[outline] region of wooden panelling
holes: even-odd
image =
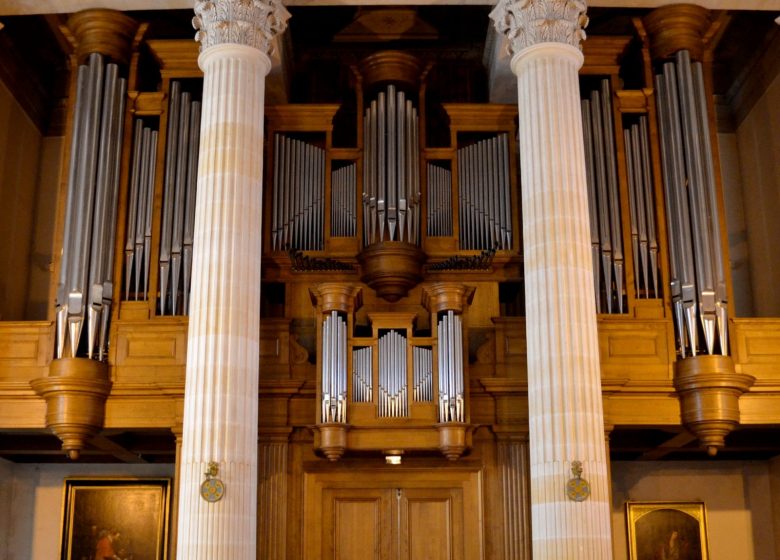
[[[261,324],[259,353],[260,351],[261,377],[265,379],[289,378],[290,374],[290,319],[262,319]]]
[[[780,382],[780,319],[732,319],[732,348],[735,361],[740,372],[752,375],[756,378],[755,387],[767,384],[776,384]]]
[[[258,516],[258,557],[267,560],[284,560],[286,556],[287,488],[287,472],[288,444],[284,442],[260,443],[258,447],[258,510],[264,513]]]
[[[411,488],[396,491],[400,507],[400,559],[405,560],[463,560],[463,503],[462,488],[429,489]]]
[[[603,380],[622,379],[641,382],[654,381],[660,383],[668,383],[672,377],[672,364],[674,357],[673,351],[672,326],[671,322],[663,319],[637,321],[627,318],[610,317],[599,319],[599,346],[602,375]]]
[[[0,322],[0,382],[7,381],[28,381],[35,378],[46,376],[53,351],[53,333],[52,322]]]
[[[158,385],[172,384],[177,385],[183,384],[185,372],[187,345],[187,317],[172,317],[148,321],[117,321],[115,325],[112,356],[114,366],[114,383],[154,383]]]

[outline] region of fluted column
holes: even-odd
[[[500,0],[491,15],[499,31],[507,34],[513,54],[511,64],[518,81],[518,93],[527,324],[530,467],[533,559],[602,559],[611,558],[609,483],[605,450],[594,289],[589,248],[589,224],[578,76],[583,57],[580,48],[586,3],[576,0]],[[576,478],[572,471],[574,461],[582,462],[582,479],[589,481],[590,497],[577,502],[567,496],[567,482]]]
[[[199,159],[182,446],[177,558],[181,560],[256,559],[257,501],[257,455],[261,225],[261,194],[264,94],[265,77],[272,65],[267,54],[273,37],[284,28],[288,13],[277,0],[196,0],[194,23],[201,46],[199,64],[204,73],[200,153]],[[217,463],[217,476],[224,484],[224,495],[220,501],[208,502],[200,496],[200,487],[211,462]]]

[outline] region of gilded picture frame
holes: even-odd
[[[627,531],[629,554],[629,560],[709,560],[707,542],[706,515],[704,502],[626,502]]]
[[[60,560],[78,560],[102,558],[120,559],[139,558],[159,560],[167,560],[167,548],[171,490],[171,480],[167,478],[66,478],[64,484]]]

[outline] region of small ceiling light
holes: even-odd
[[[402,461],[402,459],[401,455],[386,455],[385,458],[387,464],[392,465],[400,465]]]

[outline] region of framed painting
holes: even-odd
[[[630,560],[708,560],[705,508],[703,502],[627,502],[627,530]]]
[[[170,499],[170,478],[66,478],[64,485],[63,516],[60,560],[136,559],[166,560]]]

